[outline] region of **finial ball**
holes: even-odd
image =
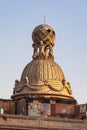
[[[33,30],[32,35],[33,42],[37,43],[38,45],[42,40],[45,44],[47,40],[48,41],[52,44],[54,44],[55,37],[55,33],[53,29],[53,28],[46,24],[42,24],[38,26]]]

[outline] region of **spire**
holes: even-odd
[[[44,15],[44,25],[45,23],[46,15]]]

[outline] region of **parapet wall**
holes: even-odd
[[[4,115],[0,115],[0,130],[32,130],[30,129],[35,130],[50,130],[48,129],[55,130],[87,130],[87,120],[82,120],[68,119],[64,119],[56,117],[33,117],[23,116],[19,115],[21,116],[2,114]]]

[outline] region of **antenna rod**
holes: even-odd
[[[46,15],[44,15],[44,25],[45,23]]]

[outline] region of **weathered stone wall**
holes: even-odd
[[[15,112],[15,102],[11,100],[1,99],[0,100],[0,114],[3,114],[1,113],[6,114],[14,114]]]
[[[37,117],[19,116],[13,115],[0,115],[0,130],[41,130],[39,129],[43,130],[47,130],[45,129],[50,130],[48,129],[55,130],[87,130],[87,120],[77,120],[65,119],[49,117],[45,118]]]

